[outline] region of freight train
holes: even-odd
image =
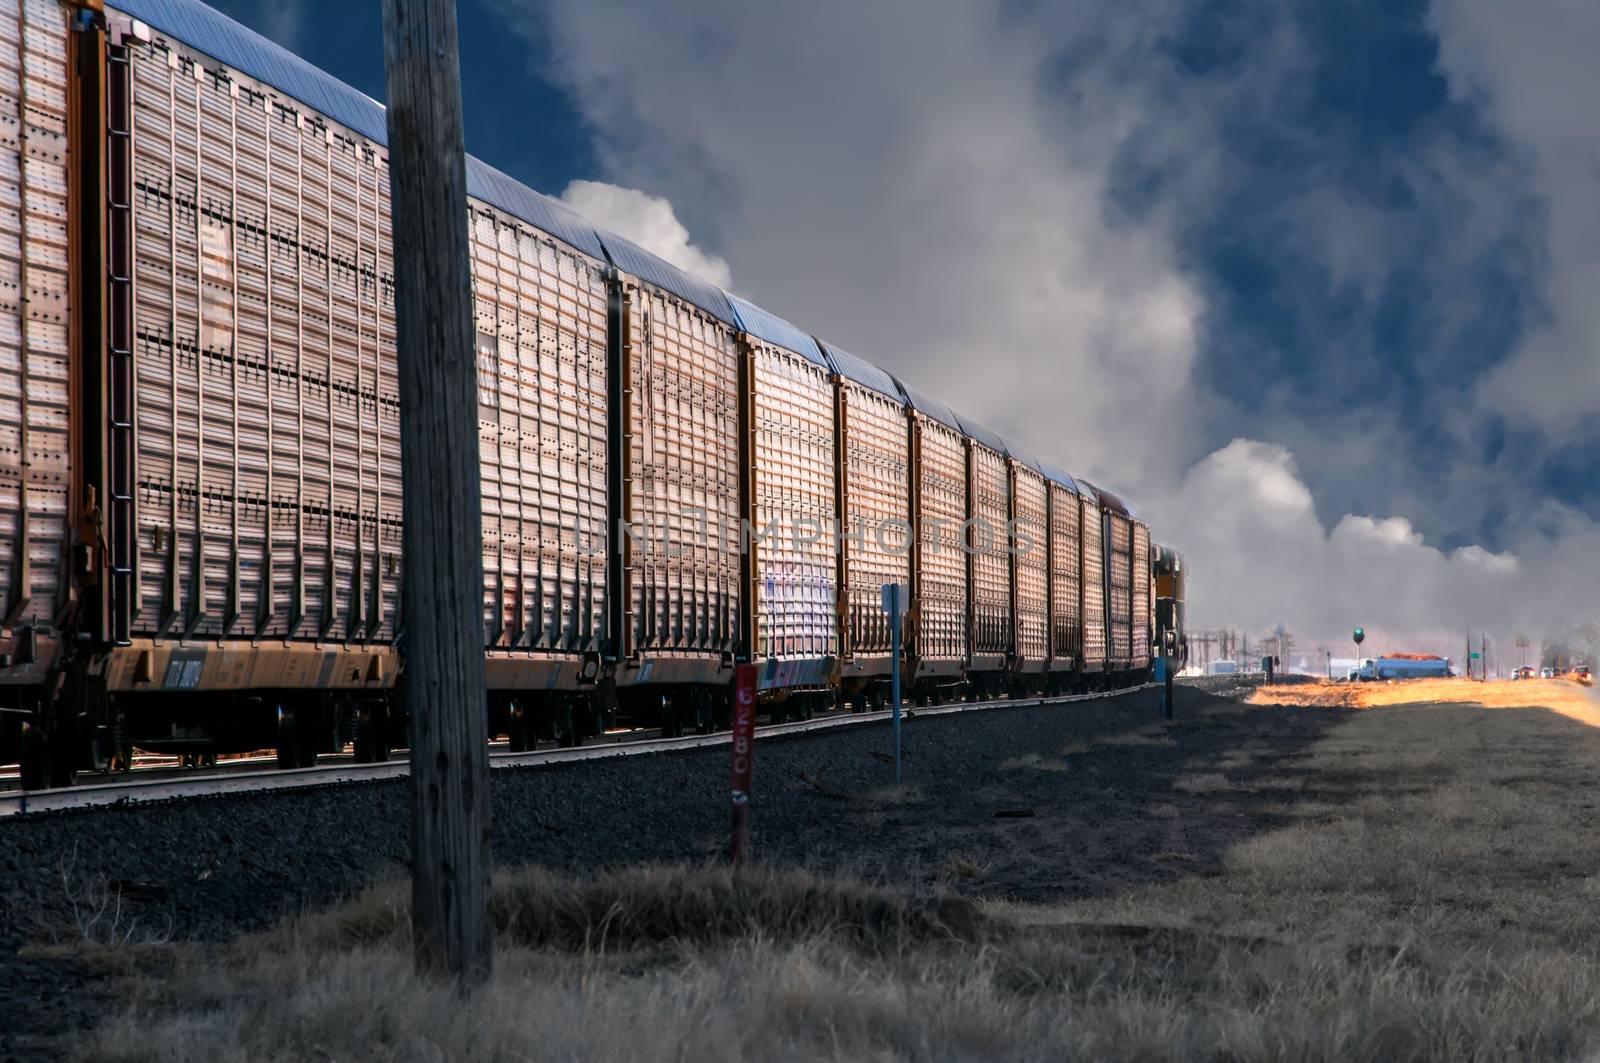
[[[279,764],[296,767],[352,740],[358,760],[382,759],[403,731],[402,497],[392,243],[384,112],[379,104],[194,0],[0,0],[0,762],[20,761],[28,785],[54,785],[115,764],[134,745],[211,758],[219,751],[277,748]],[[571,745],[624,716],[675,732],[726,725],[733,665],[758,662],[765,710],[778,717],[881,703],[893,659],[882,585],[907,587],[903,668],[911,698],[925,701],[1132,684],[1181,642],[1177,555],[1152,545],[1147,526],[1119,496],[1068,475],[866,361],[681,270],[472,158],[468,175],[479,378],[483,525],[483,630],[491,728],[522,750],[543,738]]]

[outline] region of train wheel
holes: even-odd
[[[386,702],[381,702],[371,707],[370,713],[374,761],[385,762],[389,760],[392,749],[389,706]]]
[[[529,723],[519,701],[512,699],[507,706],[508,723],[507,725],[509,748],[512,753],[521,753],[529,750],[531,737]]]
[[[375,763],[387,759],[388,749],[386,714],[381,707],[368,705],[358,709],[355,716],[352,746],[355,761],[359,763]],[[513,730],[517,717],[513,715]],[[515,749],[515,740],[513,736],[513,749]]]
[[[584,736],[592,738],[603,738],[606,732],[606,716],[604,708],[599,699],[591,695],[578,695],[580,707],[581,729]]]
[[[98,727],[90,724],[90,733],[79,742],[80,769],[100,773],[111,772],[116,757],[117,743],[109,728]]]
[[[558,745],[563,748],[575,748],[582,744],[582,736],[576,728],[574,718],[575,714],[570,699],[562,698],[555,710]]]
[[[299,729],[294,711],[280,705],[277,709],[277,732],[276,765],[279,769],[286,770],[299,767]]]
[[[49,744],[45,735],[32,720],[24,720],[21,726],[20,747],[21,785],[24,790],[41,790],[47,788],[49,781]]]
[[[302,709],[298,714],[300,722],[297,728],[297,766],[303,768],[315,767],[320,751],[316,740],[319,732],[317,713],[310,709]]]
[[[48,745],[49,783],[50,787],[70,787],[76,783],[80,762],[82,745],[76,732],[75,722],[70,716],[62,715],[57,718],[57,728],[50,738]]]
[[[661,728],[663,737],[670,738],[678,738],[683,736],[684,724],[683,715],[675,695],[663,694],[661,700]]]
[[[559,705],[547,695],[534,703],[536,707],[524,709],[524,713],[530,717],[530,729],[528,740],[530,749],[536,748],[539,740],[560,743],[561,737]]]

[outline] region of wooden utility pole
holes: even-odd
[[[383,0],[403,469],[405,662],[410,726],[414,943],[418,971],[473,982],[488,978],[492,954],[488,915],[490,805],[482,609],[482,546],[477,391],[457,27],[454,0]]]

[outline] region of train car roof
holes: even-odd
[[[964,434],[999,454],[1008,454],[1007,446],[1002,437],[983,426],[964,416],[957,415]]]
[[[1007,443],[1007,454],[1015,461],[1043,475],[1044,471],[1042,463],[1030,452],[1013,444]]]
[[[384,105],[199,0],[112,0],[111,7],[271,87],[376,143],[387,146],[387,125]],[[726,294],[621,237],[602,231],[556,200],[544,195],[469,154],[466,159],[467,194],[502,210],[578,250],[670,292],[733,326],[738,324]]]
[[[1137,513],[1132,509],[1118,496],[1104,489],[1091,485],[1104,509],[1142,522]]]
[[[737,328],[739,324],[734,309],[727,296],[721,289],[682,270],[627,239],[603,230],[597,230],[607,257],[617,269],[663,289]]]
[[[825,368],[831,368],[814,338],[793,324],[731,293],[726,293],[737,319],[738,326],[745,332],[762,340],[791,351]]]
[[[819,344],[835,372],[840,376],[869,388],[903,403],[907,400],[895,379],[885,371],[873,364],[827,342],[819,340]]]
[[[467,161],[467,194],[501,209],[595,259],[603,262],[608,260],[599,231],[582,217],[560,202],[537,192],[506,174],[469,155]]]
[[[1056,466],[1046,463],[1041,468],[1047,479],[1076,494],[1080,492],[1077,483],[1068,473]]]
[[[903,382],[897,381],[910,406],[927,417],[944,425],[959,433],[963,431],[958,417],[950,407],[936,400],[931,399],[919,392],[906,386]]]

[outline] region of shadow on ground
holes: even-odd
[[[1313,745],[1354,714],[1353,710],[1241,706],[1233,699],[1191,689],[1179,691],[1183,709],[1175,721],[1160,721],[1135,694],[1112,717],[1087,721],[1038,719],[997,724],[981,752],[946,731],[919,725],[907,741],[907,788],[864,791],[832,785],[826,770],[778,780],[766,772],[765,787],[783,786],[785,807],[758,837],[763,857],[829,870],[842,868],[893,884],[944,884],[968,896],[1046,903],[1110,894],[1187,877],[1218,874],[1225,852],[1241,842],[1294,821],[1293,805],[1317,797],[1283,775]]]

